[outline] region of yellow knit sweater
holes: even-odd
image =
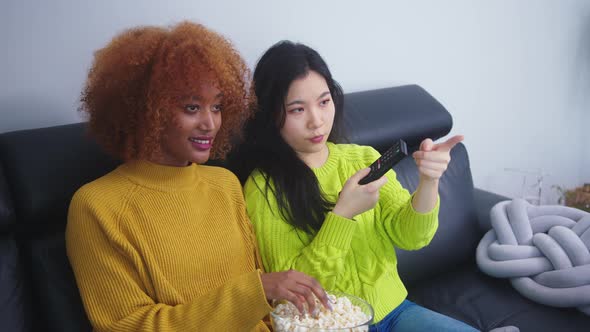
[[[261,283],[256,244],[251,226],[246,214],[240,185],[236,177],[226,169],[193,164],[187,167],[173,167],[158,165],[145,161],[134,161],[122,165],[112,172],[84,186],[75,193],[70,206],[66,234],[67,251],[88,317],[96,331],[268,331],[262,320],[270,311]]]

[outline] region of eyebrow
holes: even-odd
[[[286,107],[296,104],[303,104],[305,103],[301,100],[295,100],[285,105],[288,106]],[[325,91],[317,98],[318,100],[330,94],[330,91]]]

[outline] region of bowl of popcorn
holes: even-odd
[[[325,331],[349,331],[353,332],[368,331],[373,319],[374,314],[372,306],[361,298],[341,292],[331,291],[328,295],[333,311],[331,311],[323,306],[316,298],[316,311],[314,314],[308,313],[300,314],[295,305],[287,301],[282,301],[274,303],[274,309],[271,313],[271,320],[274,331],[279,332],[308,332],[312,331],[316,332]]]

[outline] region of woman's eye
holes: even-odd
[[[292,109],[288,112],[293,113],[300,113],[304,111],[304,109],[302,108],[294,108],[296,109]]]
[[[221,104],[216,104],[218,105],[214,105],[212,109],[215,112],[221,112],[223,108]]]
[[[199,105],[191,104],[187,105],[185,105],[185,110],[190,113],[194,113],[198,111],[199,109]]]
[[[324,99],[326,100],[322,100],[320,103],[321,106],[325,106],[329,104],[331,101],[330,99]]]

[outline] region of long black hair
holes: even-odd
[[[293,148],[287,144],[279,133],[285,122],[286,114],[284,102],[292,82],[307,75],[311,70],[325,78],[335,107],[334,123],[328,141],[339,142],[344,139],[342,130],[343,104],[343,93],[341,87],[333,78],[326,63],[316,51],[305,45],[288,41],[281,41],[266,51],[257,64],[254,73],[254,86],[258,104],[252,118],[247,121],[244,133],[244,141],[228,158],[229,167],[237,176],[243,184],[252,172],[257,169],[262,172],[265,179],[266,195],[271,192],[277,202],[282,217],[293,226],[310,234],[319,231],[327,212],[331,211],[335,204],[324,197],[315,174],[297,155]]]

